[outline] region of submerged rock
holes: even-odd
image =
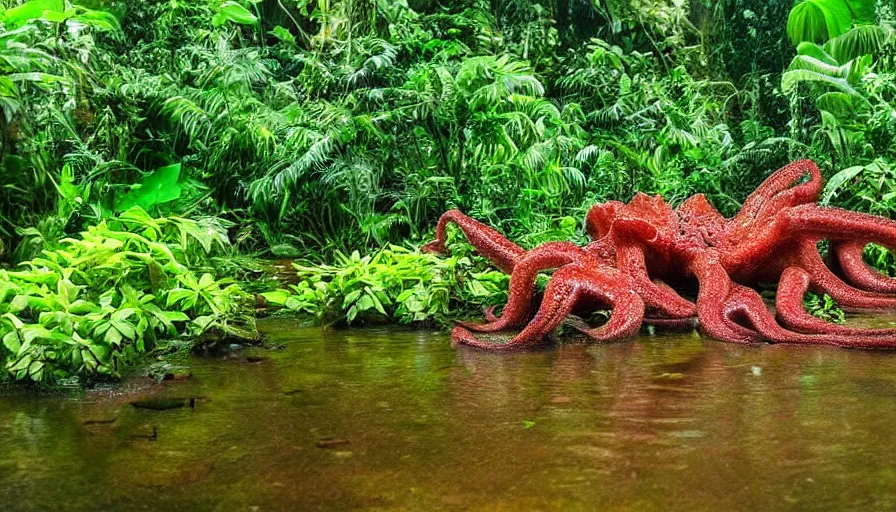
[[[323,438],[317,442],[317,447],[324,449],[332,449],[346,446],[351,444],[349,440],[340,438]]]
[[[187,407],[194,408],[197,398],[193,397],[188,398],[173,398],[151,399],[142,400],[131,402],[131,404],[134,408],[160,411],[177,409]]]

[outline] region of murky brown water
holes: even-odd
[[[634,342],[597,346],[570,346],[546,352],[496,355],[452,350],[445,334],[396,330],[361,330],[323,333],[320,329],[294,329],[289,321],[266,324],[283,350],[246,352],[266,360],[194,358],[194,379],[126,393],[91,392],[79,397],[39,396],[8,391],[0,397],[0,506],[4,510],[344,510],[684,510],[896,510],[896,353],[865,352],[820,347],[740,346],[702,340],[695,335],[647,336]],[[133,408],[131,400],[150,398],[196,399],[195,406],[161,411]]]

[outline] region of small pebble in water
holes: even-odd
[[[757,366],[753,366],[752,368],[751,366],[751,371],[752,375],[756,376],[760,376],[762,374],[762,370],[761,367]]]

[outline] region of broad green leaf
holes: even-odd
[[[782,91],[786,93],[790,92],[798,84],[804,82],[817,82],[829,85],[852,97],[858,98],[864,100],[845,78],[837,77],[816,71],[805,69],[795,69],[785,72],[782,76]]]
[[[283,306],[286,302],[290,295],[289,291],[283,290],[276,290],[276,291],[261,293],[260,295],[269,303],[274,305]]]
[[[196,295],[194,291],[177,288],[169,291],[167,298],[166,304],[168,307],[182,300],[186,300],[184,306],[188,308],[192,306],[195,303]]]
[[[75,15],[70,18],[74,21],[81,23],[99,31],[116,32],[121,30],[119,20],[112,14],[106,11],[98,10],[81,9],[81,12]]]
[[[30,354],[26,354],[10,364],[7,369],[12,372],[15,372],[27,369],[32,362],[32,357]]]
[[[104,338],[105,342],[117,346],[121,344],[123,338],[121,332],[116,328],[111,328],[106,331]]]
[[[294,311],[298,311],[302,309],[302,304],[295,296],[291,296],[284,302],[284,306],[288,309]]]
[[[791,41],[795,46],[804,41],[822,43],[847,31],[851,27],[853,19],[849,4],[844,0],[801,0],[790,12],[787,23],[787,33]]]
[[[834,57],[826,52],[824,48],[813,42],[807,42],[801,42],[797,47],[797,51],[798,55],[811,57],[830,66],[839,66],[840,64]]]
[[[855,112],[855,107],[851,97],[844,93],[836,91],[831,91],[823,94],[816,99],[816,104],[819,110],[830,112],[838,118],[844,119],[851,115]]]
[[[62,82],[68,82],[68,79],[62,76],[39,72],[24,72],[20,73],[12,73],[5,76],[13,82],[29,82],[36,85],[43,86],[47,86]]]
[[[420,312],[425,309],[425,304],[419,300],[416,296],[412,296],[407,298],[403,303],[407,310],[414,313]]]
[[[29,372],[35,381],[39,381],[41,379],[37,375],[41,372],[43,368],[45,363],[41,361],[33,361],[29,367]]]
[[[854,166],[841,170],[829,179],[825,187],[821,200],[821,204],[829,204],[830,200],[839,191],[840,187],[851,180],[863,171],[866,168],[863,166]]]
[[[18,334],[15,330],[6,334],[3,338],[3,344],[12,354],[17,355],[21,347],[21,343],[19,339]]]
[[[150,210],[157,205],[172,201],[181,197],[182,189],[178,182],[180,176],[181,164],[175,164],[158,169],[144,178],[141,184],[127,194],[116,203],[116,211],[124,211],[137,206],[145,210]]]
[[[204,273],[201,277],[198,284],[199,288],[205,289],[212,288],[217,288],[217,284],[213,276],[208,273]]]
[[[296,42],[295,36],[287,29],[283,27],[278,25],[272,31],[268,32],[282,42],[287,43],[294,45]]]
[[[369,287],[366,288],[367,296],[371,298],[375,308],[380,314],[386,316],[386,312],[383,307],[382,303],[375,293],[372,293]]]
[[[365,294],[360,298],[355,305],[360,312],[366,311],[374,308],[375,306],[374,300],[371,295]]]
[[[214,320],[214,316],[210,315],[206,315],[197,317],[192,321],[197,326],[203,331],[209,328],[213,324]]]
[[[888,42],[892,36],[892,29],[877,25],[859,25],[836,37],[829,40],[824,46],[825,51],[840,63],[845,63],[864,55],[877,55]]]
[[[43,18],[46,12],[55,13],[59,13],[64,11],[65,7],[63,0],[31,0],[19,6],[5,10],[2,14],[2,18],[6,24],[12,27],[17,27],[32,20]]]
[[[361,295],[364,290],[356,289],[346,294],[343,300],[343,305],[346,306],[354,303]]]
[[[189,316],[183,312],[175,311],[160,311],[154,315],[169,322],[183,322],[189,320]]]
[[[258,23],[257,17],[244,7],[235,1],[224,1],[218,8],[216,13],[213,18],[212,22],[215,27],[219,27],[228,21],[243,25],[254,25]]]

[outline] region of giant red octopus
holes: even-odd
[[[776,171],[747,198],[738,214],[728,220],[699,193],[673,209],[659,197],[639,193],[627,204],[611,201],[593,206],[586,216],[586,230],[592,242],[582,247],[569,242],[550,242],[526,251],[493,229],[453,209],[440,216],[435,240],[422,247],[425,252],[446,253],[446,227],[450,222],[458,226],[473,247],[510,278],[508,301],[498,317],[488,308],[485,323],[459,322],[452,332],[453,343],[492,351],[530,348],[548,344],[551,334],[564,322],[600,343],[633,337],[643,325],[674,329],[699,327],[709,337],[726,342],[757,343],[821,344],[861,348],[896,348],[896,328],[863,329],[827,322],[807,312],[802,299],[809,290],[830,295],[845,311],[896,310],[896,278],[886,277],[863,262],[863,250],[869,242],[896,249],[896,220],[815,204],[822,190],[821,172],[813,162],[803,159]],[[505,343],[480,340],[471,332],[494,333],[522,329]],[[776,282],[777,286],[773,313],[755,288]],[[610,310],[605,324],[593,327],[581,319],[598,310]],[[554,270],[539,303],[536,283],[539,273]],[[696,284],[696,301],[688,300],[674,289]],[[819,253],[818,243],[827,240],[827,259]]]

